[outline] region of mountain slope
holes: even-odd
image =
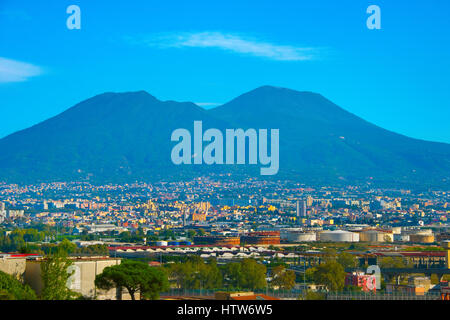
[[[0,140],[0,166],[1,170],[0,177],[10,180],[44,180],[84,178],[88,174],[92,174],[94,179],[117,181],[162,176],[171,167],[170,154],[171,149],[170,136],[174,129],[192,127],[193,120],[202,119],[213,126],[221,126],[220,122],[210,118],[203,109],[192,103],[180,103],[171,101],[161,102],[144,91],[125,93],[105,93],[82,102],[54,117],[30,128],[13,134]]]
[[[308,92],[300,92],[288,89],[265,86],[244,94],[229,102],[210,111],[212,115],[245,128],[278,128],[280,132],[280,173],[282,165],[290,173],[306,179],[331,180],[366,180],[414,182],[422,181],[445,184],[450,175],[450,144],[429,142],[410,138],[389,131],[376,126],[342,109],[319,94]]]
[[[173,165],[170,158],[171,150],[175,143],[170,141],[171,132],[178,128],[187,128],[193,135],[193,121],[202,119],[204,130],[211,127],[220,129],[231,128],[280,129],[280,170],[278,175],[271,178],[292,178],[303,182],[330,183],[357,183],[371,181],[382,184],[399,185],[405,184],[449,186],[450,172],[450,145],[413,139],[380,128],[344,110],[319,94],[265,86],[244,94],[223,105],[211,110],[205,110],[190,102],[160,101],[144,91],[124,93],[105,93],[86,100],[58,115],[32,127],[15,133],[0,140],[0,181],[25,182],[83,179],[90,175],[91,180],[106,182],[120,182],[151,179],[174,179],[213,172],[229,172],[259,175],[259,166],[223,166]]]

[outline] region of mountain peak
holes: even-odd
[[[308,91],[300,91],[288,88],[269,85],[264,85],[248,92],[249,93],[257,93],[278,94],[307,94],[322,96],[319,94],[314,92]]]
[[[117,92],[105,92],[101,94],[99,94],[93,97],[93,98],[100,97],[118,97],[122,96],[131,97],[143,97],[156,99],[156,97],[155,97],[144,90],[141,90],[137,91]]]

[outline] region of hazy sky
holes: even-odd
[[[450,2],[445,0],[403,1],[322,0],[318,1],[232,1],[184,1],[128,1],[74,0],[44,1],[0,0],[0,137],[42,121],[63,111],[78,102],[100,93],[145,90],[162,100],[190,101],[209,107],[226,102],[240,94],[265,84],[320,93],[342,107],[377,125],[413,137],[450,143]],[[68,30],[66,8],[73,3],[81,8],[81,30]],[[368,30],[366,8],[373,3],[381,8],[381,30]]]

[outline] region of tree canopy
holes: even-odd
[[[169,288],[167,274],[163,268],[155,267],[151,267],[147,264],[141,261],[123,260],[121,264],[112,266],[106,267],[101,274],[97,275],[95,280],[95,284],[99,289],[109,290],[113,288],[125,288],[130,295],[132,300],[136,300],[136,293],[140,293],[141,298],[150,299],[156,299],[159,297],[159,293]]]
[[[273,287],[277,287],[281,289],[287,290],[291,290],[295,285],[295,281],[296,277],[294,271],[290,270],[286,270],[285,266],[280,265],[275,267],[272,271],[272,275],[273,279],[271,283]]]
[[[35,292],[27,285],[22,284],[21,282],[12,276],[1,271],[0,272],[0,300],[33,300],[37,299]]]
[[[42,262],[41,267],[41,275],[43,283],[42,299],[49,300],[69,300],[77,297],[79,295],[68,288],[67,284],[74,271],[69,271],[69,267],[74,263],[67,258],[66,254],[62,251],[56,253],[47,257],[45,261]]]
[[[317,266],[313,276],[315,282],[326,286],[328,290],[335,291],[342,291],[345,285],[345,279],[346,273],[342,265],[335,261],[328,261]]]
[[[215,259],[210,259],[205,263],[203,259],[197,256],[190,256],[185,263],[175,263],[168,266],[167,268],[170,278],[174,280],[176,285],[178,288],[193,289],[209,289],[220,288],[222,285],[222,275]]]
[[[351,254],[346,252],[341,252],[337,257],[336,261],[343,266],[344,269],[349,268],[353,268],[357,267],[357,260],[355,256]]]
[[[266,267],[253,259],[244,259],[238,263],[236,262],[230,263],[225,266],[224,275],[230,283],[234,288],[250,289],[252,290],[265,288],[267,284],[266,277]]]

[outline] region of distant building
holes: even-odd
[[[333,242],[359,242],[359,233],[357,233],[341,230],[336,230],[334,231],[324,231],[320,233],[319,234],[319,239],[320,241]]]
[[[361,272],[354,272],[346,275],[345,281],[345,285],[348,286],[354,286],[359,287],[365,292],[376,292],[376,276],[374,275],[367,275]]]
[[[258,232],[254,232],[248,233],[245,235],[241,236],[240,241],[242,245],[261,245],[280,244],[280,232],[278,231],[260,231]]]
[[[195,236],[193,240],[195,244],[201,244],[216,245],[227,246],[240,245],[240,237],[214,236]]]
[[[8,210],[7,215],[7,216],[9,219],[13,219],[21,217],[25,216],[24,215],[24,210]]]
[[[297,218],[304,217],[308,216],[307,215],[306,211],[307,207],[307,205],[306,201],[302,200],[297,200],[296,207],[296,214]],[[299,218],[298,220],[300,220]]]
[[[432,287],[431,280],[429,277],[410,277],[408,280],[408,284],[411,285],[413,285],[418,287],[420,286],[424,288],[424,292],[427,293],[430,289]]]
[[[92,224],[87,226],[88,232],[89,233],[105,232],[116,231],[120,230],[122,228],[119,228],[113,224]]]
[[[316,233],[314,232],[293,231],[292,231],[283,232],[281,236],[283,240],[285,240],[289,242],[311,242],[316,241]]]
[[[378,229],[370,229],[366,230],[362,230],[360,233],[360,241],[363,242],[393,242],[394,238],[393,234],[391,231]]]
[[[206,221],[207,214],[205,213],[193,213],[192,216],[192,221]]]
[[[390,284],[386,284],[386,292],[390,294],[394,293],[398,293],[412,295],[424,295],[425,293],[425,289],[423,286],[410,284],[406,285]]]

